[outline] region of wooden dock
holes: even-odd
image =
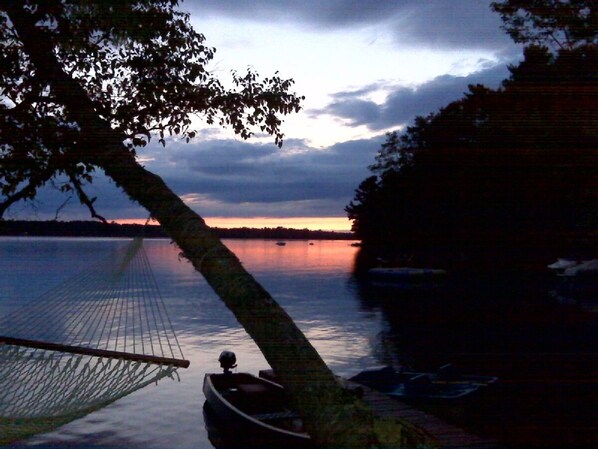
[[[383,418],[394,418],[407,428],[408,439],[407,443],[416,444],[430,444],[439,449],[506,449],[504,445],[500,445],[497,441],[471,434],[460,428],[445,422],[435,417],[366,387],[362,387],[363,391],[362,400],[369,405],[376,416]]]

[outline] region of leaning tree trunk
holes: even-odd
[[[255,342],[288,391],[297,409],[304,417],[307,428],[317,446],[325,447],[350,448],[366,448],[375,445],[372,415],[363,404],[345,395],[335,378],[316,351],[286,312],[281,308],[261,285],[247,272],[234,254],[224,246],[199,215],[194,212],[157,176],[144,169],[123,143],[123,137],[117,133],[97,114],[93,103],[79,84],[64,71],[55,56],[50,43],[38,33],[32,20],[16,8],[7,8],[15,28],[33,63],[52,88],[53,93],[66,108],[71,119],[79,124],[85,141],[79,146],[80,150],[72,154],[78,161],[99,167],[122,188],[131,199],[136,201],[148,210],[211,286]]]
[[[99,164],[130,196],[149,210],[211,286],[256,343],[293,398],[296,406],[306,419],[307,427],[314,438],[321,446],[367,448],[373,440],[371,433],[371,417],[352,401],[344,399],[344,395],[334,377],[316,351],[288,315],[259,283],[247,272],[234,254],[226,248],[199,216],[185,205],[163,182],[160,178],[144,169],[129,156],[111,157]]]

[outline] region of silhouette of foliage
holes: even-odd
[[[598,35],[598,17],[595,0],[505,0],[493,2],[491,5],[494,11],[500,14],[503,22],[503,27],[515,42],[531,45],[544,46],[558,50],[565,49],[571,49],[597,43]]]
[[[0,200],[0,216],[16,201],[34,199],[38,189],[49,182],[62,191],[75,194],[95,217],[101,218],[93,208],[94,198],[87,197],[83,186],[92,182],[95,165],[87,159],[95,136],[84,133],[70,115],[74,106],[66,104],[56,85],[51,84],[56,79],[49,62],[46,71],[36,69],[27,52],[33,49],[54,54],[63,70],[83,87],[97,115],[118,133],[132,154],[156,137],[164,146],[166,135],[177,135],[188,142],[197,132],[192,123],[193,116],[199,116],[209,124],[228,125],[245,140],[256,131],[273,134],[277,144],[282,145],[281,115],[299,111],[301,98],[290,92],[293,81],[274,76],[262,79],[250,68],[246,74],[232,73],[232,88],[226,88],[207,68],[216,50],[206,46],[204,36],[192,28],[188,15],[176,9],[177,1],[62,1],[26,2],[24,15],[20,2],[1,0],[0,5]],[[23,30],[33,28],[39,40],[27,44],[16,30],[15,23]]]
[[[514,267],[585,247],[597,222],[598,112],[595,106],[598,98],[598,52],[595,44],[561,51],[555,56],[545,48],[531,46],[526,49],[524,62],[511,69],[511,75],[497,91],[481,86],[471,86],[463,98],[426,117],[419,117],[398,140],[395,133],[389,134],[371,169],[375,176],[366,179],[357,189],[355,199],[346,208],[357,237],[363,240],[364,246],[377,249],[378,254],[401,264],[398,254],[417,255],[416,260],[423,264],[440,264],[457,268],[482,267],[501,262]]]

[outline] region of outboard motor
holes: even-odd
[[[236,362],[236,356],[234,352],[228,351],[223,351],[220,355],[218,360],[220,364],[224,371],[224,374],[231,374],[231,369],[235,368],[237,367]]]

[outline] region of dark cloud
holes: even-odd
[[[350,125],[357,126],[364,124],[372,124],[379,123],[383,118],[383,109],[379,105],[372,101],[355,98],[347,98],[346,92],[341,96],[345,98],[339,101],[335,101],[323,110],[316,111],[312,114],[316,115],[323,113],[350,120]]]
[[[193,13],[204,16],[218,16],[273,23],[278,23],[282,25],[295,24],[326,30],[373,26],[381,27],[391,30],[394,34],[398,43],[439,48],[487,48],[496,50],[514,46],[506,35],[500,28],[500,17],[490,9],[490,0],[378,0],[374,1],[352,0],[254,0],[250,2],[243,0],[188,0],[182,5]]]
[[[334,27],[341,27],[359,24],[366,24],[380,21],[395,13],[399,2],[391,0],[368,2],[361,0],[254,0],[250,2],[245,0],[187,0],[183,5],[183,9],[189,10],[193,13],[212,16],[214,15],[231,17],[257,21],[268,21],[297,22],[319,26]]]
[[[310,111],[311,115],[327,114],[347,120],[353,126],[365,125],[373,130],[378,130],[405,125],[418,115],[428,115],[451,102],[460,99],[471,84],[483,84],[489,87],[496,88],[508,75],[508,69],[501,65],[463,77],[447,75],[440,76],[416,88],[398,87],[391,91],[383,104],[379,105],[372,101],[360,99],[363,92],[369,92],[367,88],[356,91],[339,92],[333,95],[333,101],[325,109]]]
[[[197,145],[186,145],[180,146],[175,150],[168,153],[170,163],[178,167],[184,166],[186,170],[205,176],[237,177],[254,177],[259,175],[266,160],[271,160],[276,155],[278,150],[275,145],[243,142],[232,140],[209,140]]]
[[[183,144],[170,140],[165,149],[154,142],[140,152],[146,168],[161,176],[170,188],[185,200],[196,210],[204,216],[342,216],[344,207],[352,198],[356,187],[367,174],[367,166],[372,163],[383,139],[381,137],[369,140],[358,140],[339,143],[325,149],[310,148],[303,140],[288,139],[281,151],[274,145],[232,140],[210,140],[197,143]],[[147,218],[147,211],[128,199],[126,195],[99,172],[94,183],[85,189],[91,197],[98,197],[94,204],[98,212],[109,220],[120,218]],[[7,218],[25,218],[52,219],[67,197],[52,188],[45,188],[39,193],[35,208],[21,203],[10,208]],[[60,212],[58,219],[90,219],[89,212],[73,197]]]
[[[288,139],[281,151],[274,146],[229,140],[204,142],[200,144],[185,146],[170,153],[168,164],[172,168],[164,174],[167,181],[181,195],[196,193],[208,195],[211,199],[229,203],[265,203],[312,200],[350,199],[356,186],[367,173],[366,168],[371,163],[381,143],[380,139],[343,142],[323,150],[311,148],[302,140]],[[154,170],[161,171],[157,165]]]
[[[467,48],[472,49],[476,48],[507,49],[514,46],[505,32],[500,29],[501,21],[499,16],[490,10],[490,0],[430,0],[422,1],[415,0],[400,2],[403,6],[394,25],[395,34],[398,40],[403,43],[434,48]]]

